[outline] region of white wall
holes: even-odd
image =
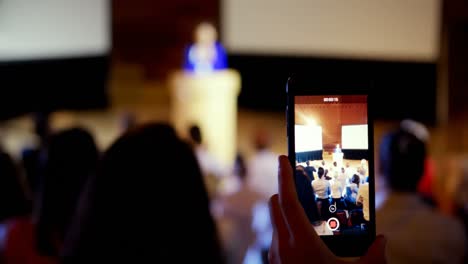
[[[396,60],[429,61],[435,61],[438,55],[438,40],[441,11],[441,0],[221,0],[222,12],[221,16],[223,41],[229,52],[255,54],[302,55],[344,57],[370,58]]]
[[[22,60],[67,57],[74,57],[106,54],[111,48],[110,18],[110,9],[109,0],[0,0],[0,61]]]

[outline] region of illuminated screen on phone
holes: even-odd
[[[312,96],[294,96],[294,129],[296,165],[295,181],[299,199],[305,210],[307,216],[318,234],[327,236],[336,235],[358,235],[367,233],[370,218],[369,213],[369,176],[369,157],[367,99],[366,95],[316,95]]]

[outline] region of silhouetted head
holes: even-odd
[[[78,128],[72,128],[51,135],[49,141],[46,157],[43,166],[43,184],[40,189],[40,195],[38,215],[37,234],[37,244],[40,252],[45,255],[57,255],[56,249],[57,239],[62,240],[66,232],[75,213],[80,195],[86,182],[91,174],[95,173],[98,160],[98,151],[92,135],[84,129]]]
[[[50,113],[48,112],[39,112],[34,114],[33,118],[34,126],[34,131],[36,135],[40,138],[41,142],[41,143],[45,143],[46,140],[49,135],[50,131]]]
[[[26,195],[27,194],[25,182],[22,182],[20,176],[18,169],[12,158],[7,153],[0,150],[0,222],[13,217],[25,215],[31,210],[30,202]]]
[[[64,250],[65,262],[80,259],[82,263],[92,262],[97,258],[102,257],[112,261],[137,262],[157,262],[163,259],[170,259],[174,262],[196,262],[219,263],[221,258],[219,245],[217,239],[215,226],[209,210],[209,202],[198,163],[190,146],[178,138],[172,127],[164,124],[148,124],[129,131],[118,139],[104,154],[96,177],[92,178],[79,213],[78,220],[65,243]]]
[[[306,162],[307,167],[308,166],[310,166],[310,161],[308,159]]]
[[[333,163],[334,168],[335,167],[337,167],[337,162],[335,160]]]
[[[358,185],[359,187],[360,181],[360,176],[356,174],[354,174],[351,179],[351,183],[354,183]]]
[[[317,173],[317,174],[320,179],[324,176],[325,172],[324,168],[323,167],[319,167]]]
[[[201,129],[196,125],[194,125],[189,128],[189,133],[191,141],[196,145],[198,145],[202,144],[202,136]]]
[[[424,142],[419,139],[414,135],[405,131],[400,130],[395,132],[387,134],[383,139],[380,145],[380,153],[379,157],[380,171],[385,178],[389,186],[392,190],[406,192],[416,192],[418,183],[424,172],[424,163],[426,156],[426,148]]]

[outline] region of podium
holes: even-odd
[[[237,99],[240,92],[240,74],[234,70],[224,70],[201,74],[195,74],[190,72],[178,71],[170,76],[169,83],[171,98],[171,120],[178,134],[185,138],[189,137],[187,131],[191,125],[198,125],[201,131],[203,143],[207,150],[212,155],[224,166],[230,166],[233,164],[237,150]]]

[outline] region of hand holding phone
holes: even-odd
[[[373,125],[371,115],[370,83],[364,79],[357,79],[334,76],[312,76],[307,78],[291,77],[287,84],[287,127],[289,160],[294,172],[292,175],[297,197],[308,220],[309,228],[314,229],[331,251],[336,255],[342,257],[352,257],[363,256],[375,238],[375,212],[373,142]]]
[[[270,211],[273,227],[273,237],[270,249],[269,256],[270,263],[292,263],[297,264],[304,263],[348,263],[333,254],[327,246],[317,234],[308,219],[302,207],[297,198],[292,170],[287,156],[280,156],[279,161],[279,170],[278,174],[279,182],[279,195],[272,196],[270,200]],[[385,263],[385,253],[386,239],[382,236],[378,236],[370,248],[365,256],[359,259],[357,263],[366,263],[371,264],[376,263]]]

